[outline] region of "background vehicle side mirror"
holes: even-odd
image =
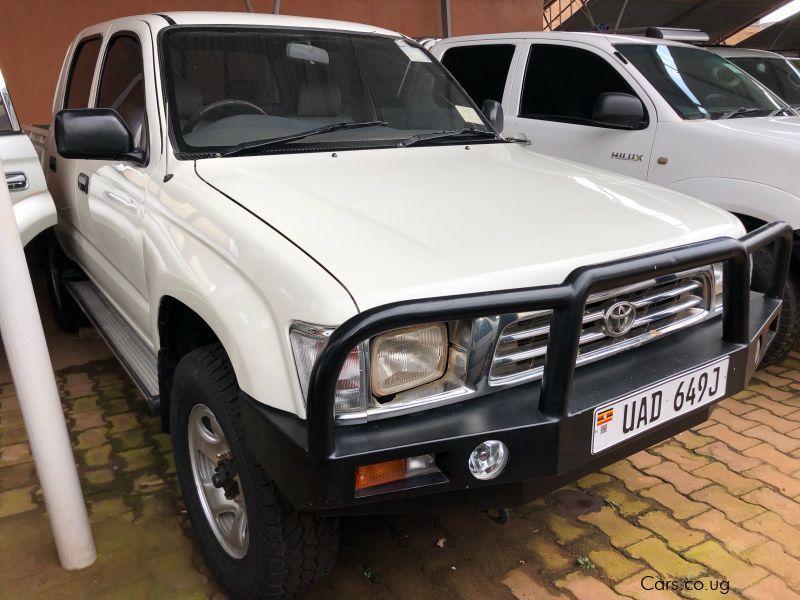
[[[487,99],[482,104],[481,109],[486,117],[497,131],[498,133],[502,133],[504,125],[504,120],[503,109],[501,103],[495,100]]]
[[[595,101],[592,111],[592,120],[601,123],[616,127],[628,129],[642,129],[644,119],[644,107],[640,99],[630,94],[614,92],[601,93]]]
[[[132,134],[118,113],[112,109],[102,108],[87,108],[85,109],[66,109],[58,112],[55,117],[54,130],[56,144],[58,152],[61,156],[68,159],[125,160],[142,161],[143,153],[134,151]]]

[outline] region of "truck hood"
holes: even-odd
[[[362,310],[393,301],[561,283],[574,268],[721,236],[737,237],[744,232],[739,221],[728,213],[675,192],[621,176],[530,152],[512,144],[488,144],[471,146],[417,147],[197,160],[196,171],[201,178],[286,236],[339,280]]]
[[[781,144],[800,144],[800,117],[754,117],[750,118],[723,119],[703,122],[706,126],[724,130],[738,136],[745,136],[741,139],[766,141]]]

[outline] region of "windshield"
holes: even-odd
[[[777,96],[765,89],[738,67],[719,56],[703,49],[669,45],[619,44],[615,48],[636,67],[683,119],[715,119],[735,116],[742,117],[765,116],[787,107]]]
[[[730,57],[729,60],[757,79],[794,108],[800,107],[800,73],[795,66],[785,59],[776,57]]]
[[[436,144],[462,142],[476,131],[480,140],[495,141],[493,130],[461,88],[431,55],[409,40],[385,36],[313,30],[254,28],[197,28],[177,27],[164,34],[163,56],[173,138],[182,154],[306,151],[389,146],[426,133],[457,132],[456,136],[433,136],[424,143]]]

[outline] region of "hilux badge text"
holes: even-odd
[[[612,159],[632,161],[637,162],[641,162],[643,159],[643,154],[627,153],[616,152],[612,152],[611,157]]]

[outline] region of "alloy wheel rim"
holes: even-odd
[[[197,404],[191,410],[188,421],[188,443],[194,484],[207,521],[217,540],[228,555],[237,560],[246,556],[249,545],[249,536],[246,509],[238,474],[232,470],[232,456],[229,444],[213,412],[205,404]]]

